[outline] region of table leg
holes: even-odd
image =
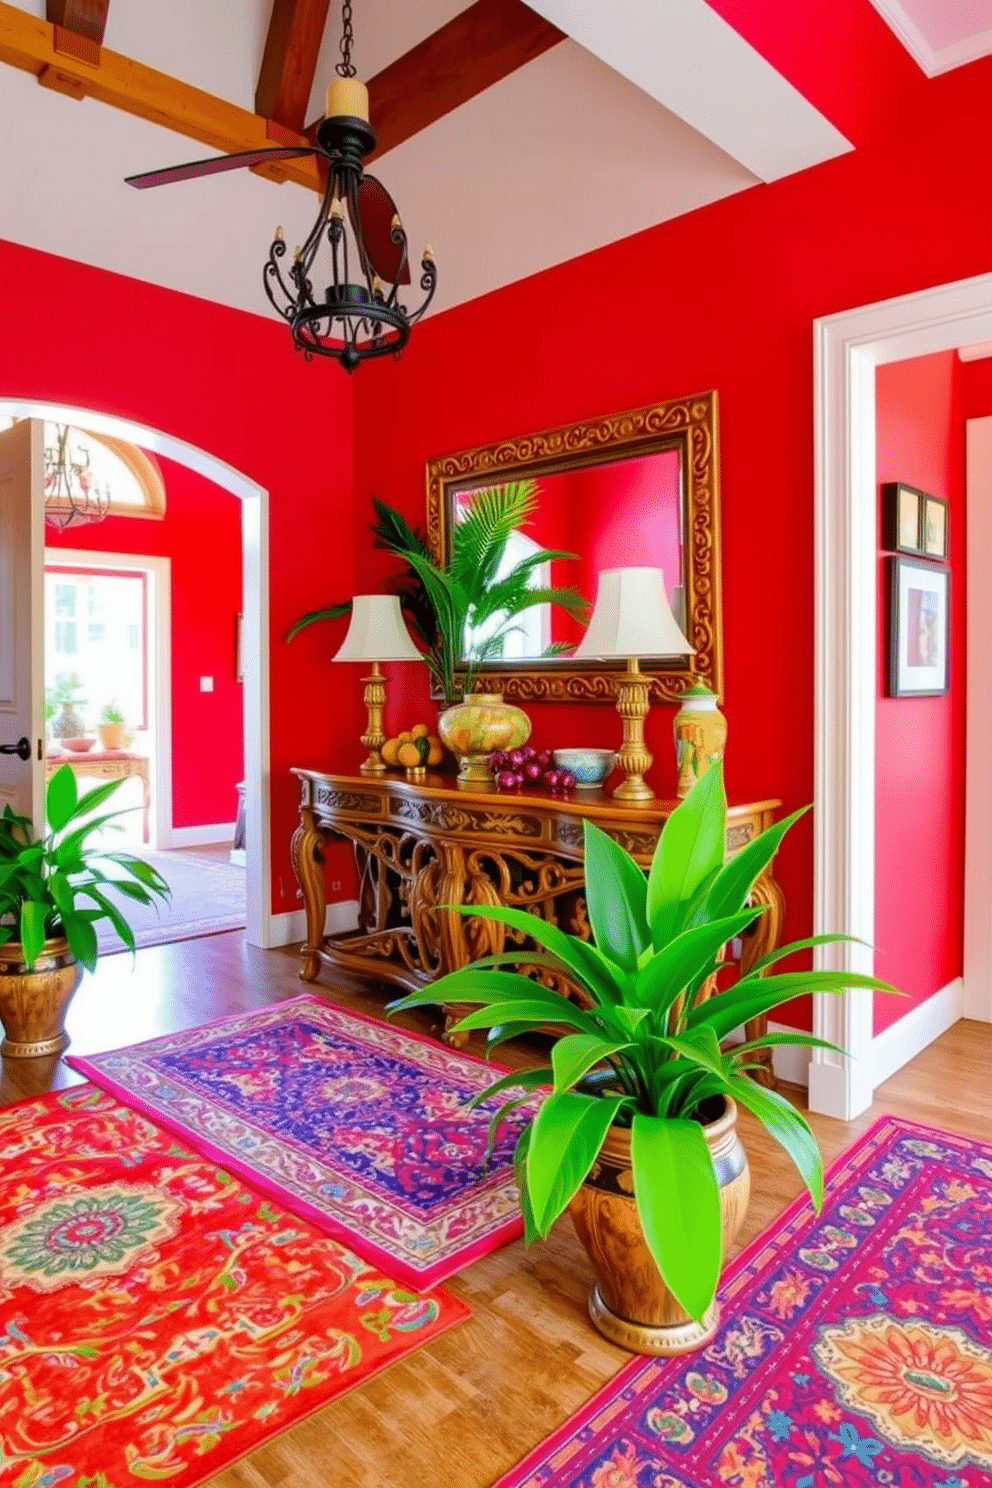
[[[299,973],[300,979],[310,982],[316,978],[320,965],[320,952],[323,946],[326,917],[326,900],[321,853],[322,837],[315,825],[312,813],[304,810],[300,826],[292,838],[291,850],[294,867],[303,896],[307,923],[307,940],[301,951],[303,964]]]

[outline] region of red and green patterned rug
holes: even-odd
[[[833,1167],[821,1216],[802,1200],[728,1268],[721,1287],[723,1321],[713,1343],[699,1353],[667,1361],[634,1361],[570,1421],[499,1482],[497,1488],[922,1488],[992,1488],[992,1146],[885,1117]]]
[[[83,1086],[0,1110],[0,1483],[17,1488],[120,1488],[159,1479],[181,1488],[200,1483],[262,1442],[470,1315],[464,1303],[443,1291],[414,1296],[308,1223],[271,1202],[101,1090]]]
[[[343,1010],[306,994],[267,1008],[69,1063],[92,1079],[362,1254],[396,1278],[418,1288],[431,1286],[523,1232],[512,1152],[532,1104],[525,1104],[502,1125],[492,1156],[487,1160],[488,1125],[501,1096],[466,1111],[467,1099],[494,1082],[503,1069],[401,1028]]]

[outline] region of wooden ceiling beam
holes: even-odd
[[[519,0],[477,0],[471,6],[369,80],[370,117],[378,141],[371,159],[392,149],[564,40],[566,35]]]
[[[102,46],[96,64],[57,49],[54,25],[0,0],[0,61],[32,73],[42,81],[47,69],[57,74],[67,90],[80,97],[90,97],[157,124],[218,151],[229,154],[275,143],[274,126],[262,117]],[[319,191],[323,188],[314,158],[279,163],[280,176]],[[308,143],[304,136],[294,131],[278,130],[278,143]],[[146,162],[135,160],[136,170]]]
[[[49,22],[90,40],[102,47],[109,10],[109,0],[46,0],[46,17]]]
[[[329,0],[274,0],[255,97],[255,113],[300,133],[304,125],[329,7]]]

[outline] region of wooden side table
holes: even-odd
[[[535,792],[510,795],[462,790],[448,777],[429,774],[424,784],[393,775],[381,778],[333,775],[296,768],[301,788],[300,823],[291,848],[306,910],[308,939],[302,949],[301,979],[313,982],[323,966],[333,969],[336,984],[367,986],[380,981],[412,992],[479,957],[498,953],[523,943],[521,937],[501,923],[437,910],[448,904],[503,905],[537,912],[569,933],[590,936],[584,896],[583,819],[588,816],[647,868],[663,824],[677,804],[674,800],[630,807],[601,792],[580,792],[568,801]],[[331,836],[353,843],[360,877],[358,930],[325,936],[326,905],[321,849]],[[741,964],[744,971],[777,944],[784,910],[783,893],[769,870],[758,879],[752,898],[769,906],[743,944]],[[731,856],[774,822],[779,800],[763,800],[729,808],[726,847]],[[447,1032],[461,1011],[445,1008],[445,1041],[458,1041]],[[756,1020],[747,1036],[764,1032],[764,1020]]]
[[[104,750],[96,748],[82,753],[50,749],[46,754],[46,779],[64,764],[68,764],[77,777],[94,777],[106,779],[121,779],[135,776],[141,780],[143,796],[142,841],[147,844],[150,839],[150,805],[151,801],[149,763],[147,756],[124,750]]]

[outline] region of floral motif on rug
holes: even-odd
[[[492,1155],[487,1158],[488,1126],[499,1097],[468,1112],[467,1100],[493,1082],[502,1069],[399,1028],[349,1013],[306,995],[269,1008],[113,1052],[69,1061],[94,1081],[136,1106],[412,1286],[431,1286],[522,1232],[519,1202],[513,1175],[513,1149],[530,1107],[523,1106],[502,1125]]]
[[[804,1198],[729,1267],[721,1286],[722,1325],[708,1348],[682,1359],[634,1361],[575,1417],[497,1484],[497,1488],[992,1488],[992,1146],[885,1117],[833,1167],[820,1217]]]
[[[84,1086],[0,1110],[0,1483],[16,1488],[121,1488],[160,1479],[181,1488],[200,1483],[267,1439],[469,1315],[465,1305],[444,1291],[415,1295],[309,1224],[257,1193],[100,1089]]]

